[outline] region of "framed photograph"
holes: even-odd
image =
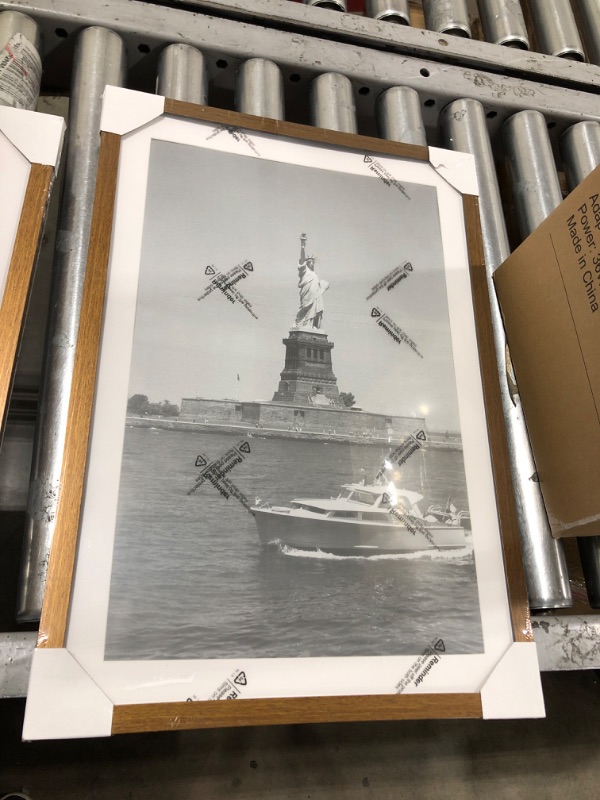
[[[101,152],[64,467],[38,647],[34,656],[24,733],[27,740],[194,727],[401,718],[543,716],[536,651],[530,629],[490,325],[473,159],[466,155],[272,121],[109,87],[104,100]]]
[[[50,191],[60,155],[65,125],[62,118],[0,105],[0,444],[4,427],[20,339],[41,240]]]

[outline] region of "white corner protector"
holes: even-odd
[[[126,134],[150,122],[163,114],[165,101],[164,96],[130,90],[113,86],[106,86],[103,97],[103,104],[101,118],[101,130],[121,135]]]
[[[56,166],[60,156],[65,128],[65,123],[62,117],[39,113],[31,111],[4,106],[0,106],[0,130],[30,163],[36,163],[45,165]]]
[[[38,648],[34,652],[24,719],[23,740],[81,738],[111,736],[113,704],[67,650]]]
[[[429,147],[429,155],[430,163],[437,172],[442,177],[462,194],[479,195],[478,183],[474,156],[470,154],[433,147]]]
[[[481,689],[481,700],[484,719],[531,718],[545,718],[545,709],[535,642],[513,642]]]

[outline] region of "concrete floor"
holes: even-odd
[[[538,800],[572,797],[582,800],[600,799],[600,676],[592,671],[543,675],[548,718],[544,720],[487,722],[465,721],[368,723],[235,729],[132,735],[106,739],[22,744],[20,737],[24,704],[20,701],[0,701],[0,797],[11,790],[25,792],[34,800],[218,800],[222,798],[284,800],[379,800],[431,798],[435,800],[495,798]]]

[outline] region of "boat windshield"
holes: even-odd
[[[370,505],[374,505],[377,499],[377,495],[372,494],[368,492],[364,492],[359,490],[352,490],[349,495],[345,498],[353,502]]]

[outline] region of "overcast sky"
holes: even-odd
[[[331,284],[324,297],[324,328],[333,344],[333,366],[340,390],[354,392],[358,404],[368,411],[409,415],[426,409],[430,429],[459,429],[436,194],[433,188],[406,184],[410,200],[378,179],[302,167],[157,141],[152,146],[133,356],[129,394],[146,393],[152,402],[167,399],[179,405],[183,397],[271,400],[284,365],[284,339],[298,310],[297,265],[302,231],[308,235],[307,251],[317,256],[316,273]],[[252,304],[258,320],[216,291],[199,303],[197,299],[210,281],[204,274],[208,263],[225,272],[244,259],[253,261],[254,272],[236,286]],[[415,342],[424,359],[420,359],[408,346],[395,343],[369,316],[373,305],[381,307]],[[390,292],[383,290],[367,302],[370,287],[406,259],[413,263],[415,272]]]

